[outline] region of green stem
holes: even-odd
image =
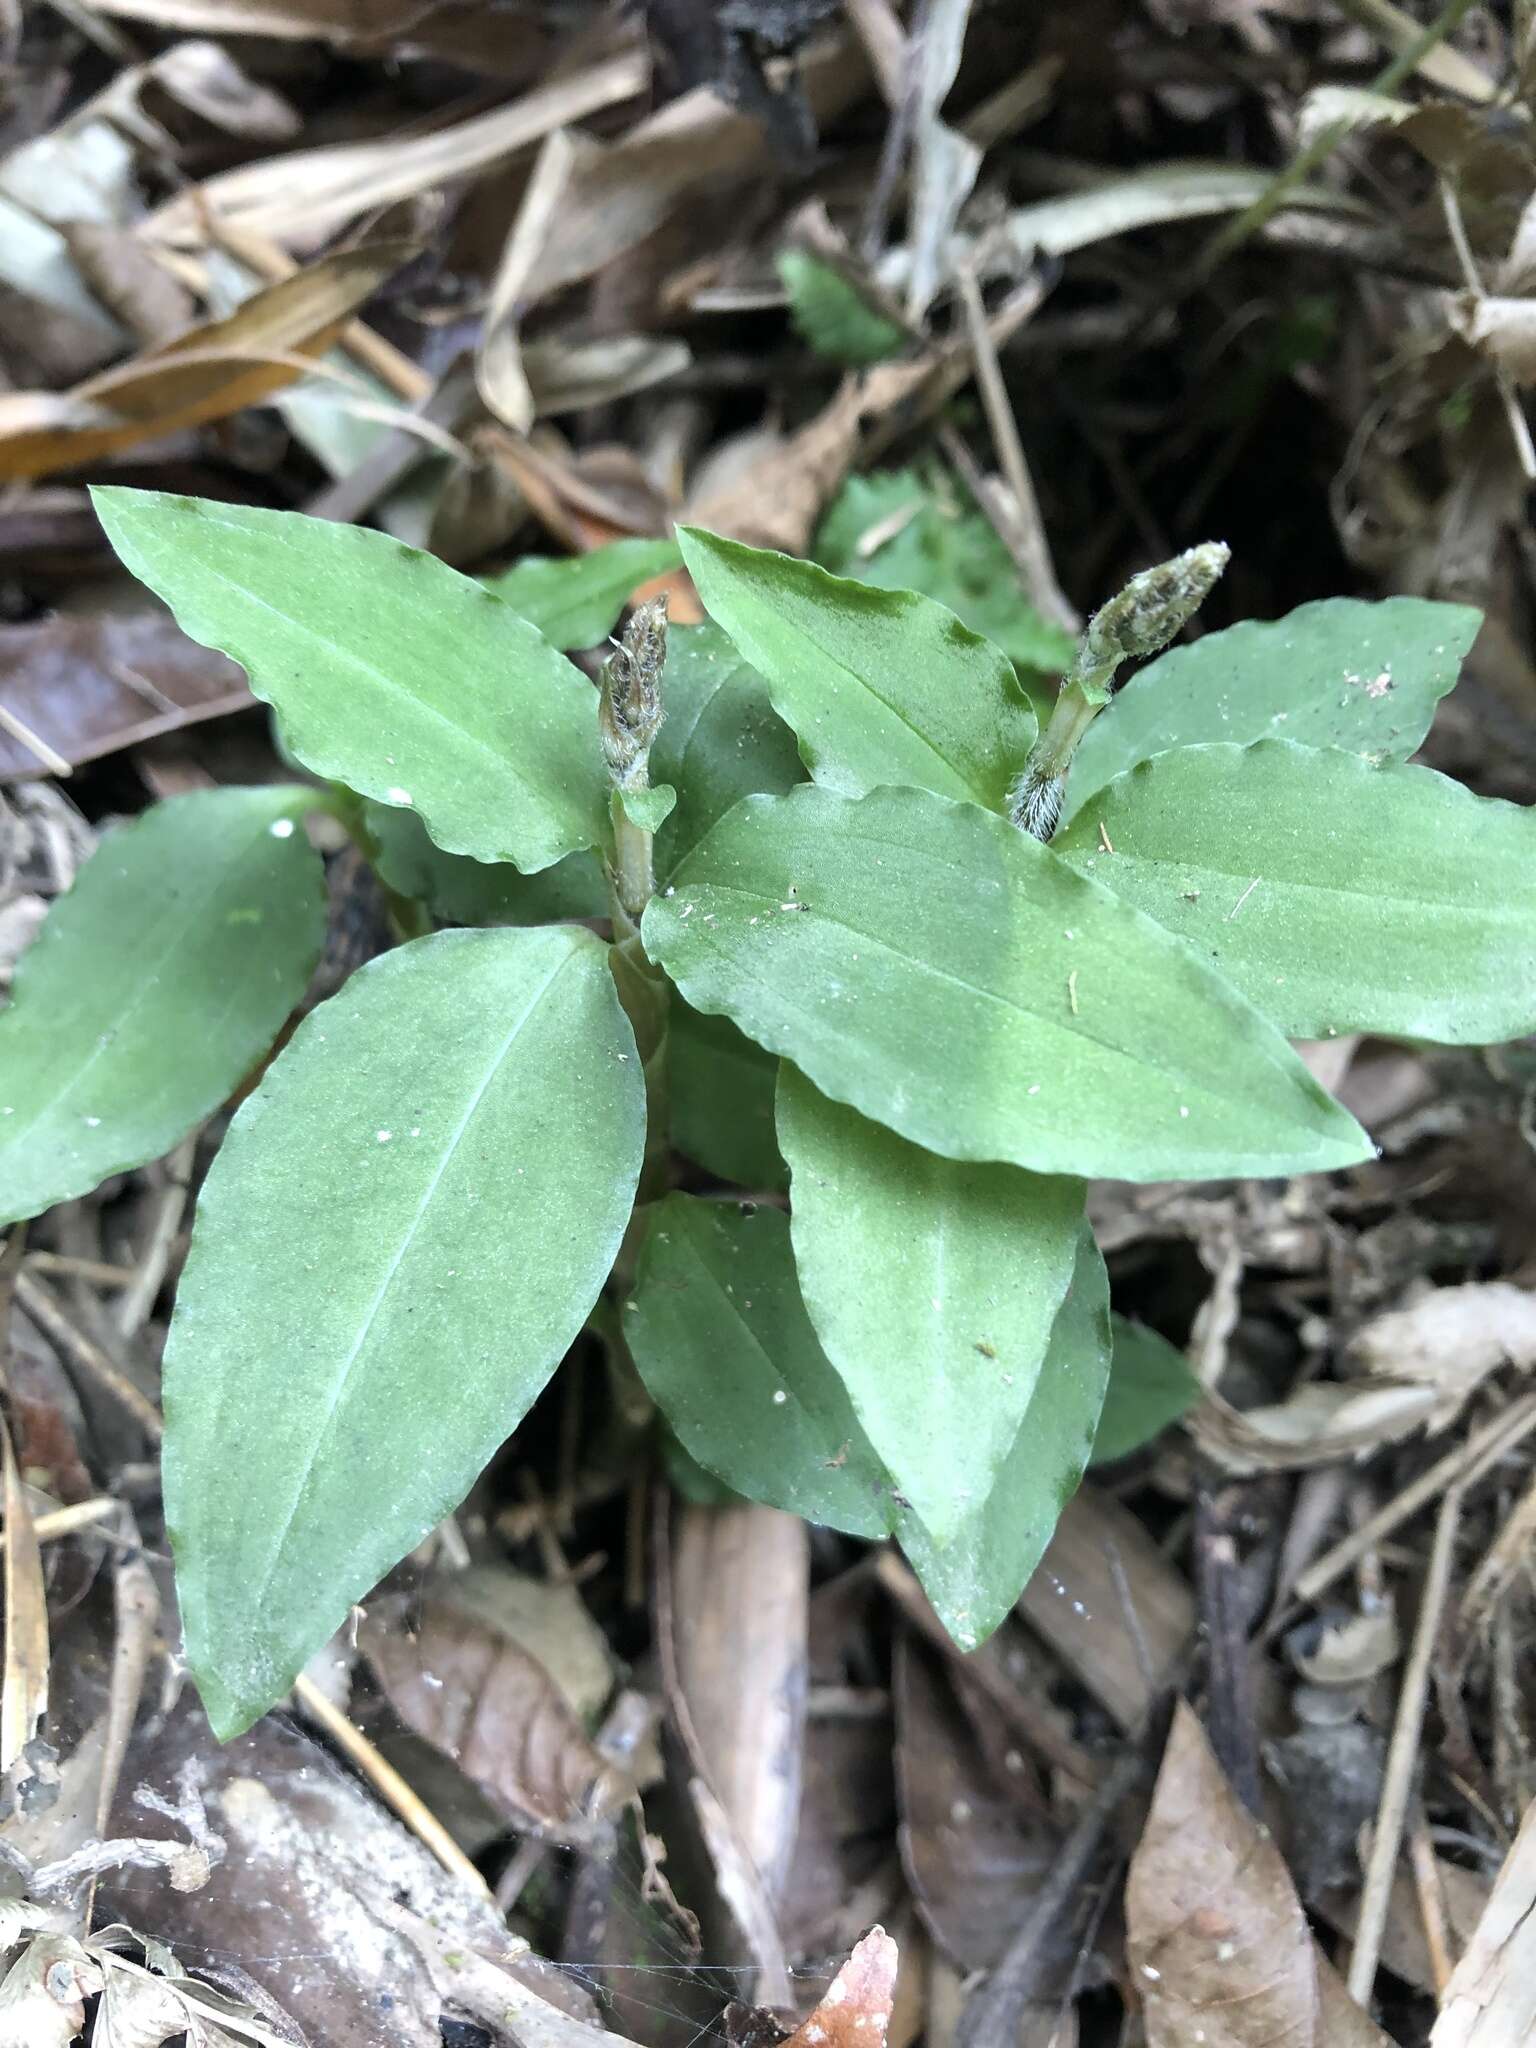
[[[617,792],[610,803],[614,834],[614,857],[612,869],[612,887],[616,900],[628,919],[637,924],[654,890],[653,833],[636,825],[629,817]],[[633,790],[649,789],[648,767],[643,763],[627,785]]]

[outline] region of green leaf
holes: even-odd
[[[735,1493],[860,1537],[897,1534],[948,1630],[963,1648],[974,1648],[995,1628],[1022,1591],[1087,1463],[1110,1368],[1108,1282],[1090,1231],[1080,1227],[1073,1279],[1056,1319],[1035,1392],[994,1488],[941,1548],[907,1507],[859,1423],[819,1343],[800,1296],[786,1219],[781,1212],[672,1194],[653,1210],[624,1330],[643,1380],[689,1456]]]
[[[376,868],[383,882],[401,896],[421,901],[443,921],[466,925],[530,925],[608,916],[609,897],[600,857],[589,851],[575,853],[536,874],[525,875],[509,863],[488,863],[445,852],[433,842],[415,813],[368,803],[365,807],[366,825],[377,849]]]
[[[1365,755],[1374,761],[1403,761],[1423,743],[1440,699],[1450,691],[1480,623],[1480,613],[1465,607],[1398,596],[1378,603],[1337,598],[1304,605],[1277,622],[1245,622],[1167,651],[1137,674],[1089,729],[1074,758],[1063,813],[1069,819],[1091,794],[1138,761],[1167,750],[1211,742],[1243,743],[1273,737]]]
[[[758,1192],[786,1188],[787,1174],[775,1134],[775,1094],[779,1062],[743,1035],[727,1018],[699,1013],[678,998],[672,1004],[669,1029],[668,1066],[671,1133],[675,1147],[719,1178]]]
[[[773,710],[765,683],[718,626],[709,624],[671,629],[662,686],[664,719],[651,753],[651,772],[679,788],[678,809],[663,829],[656,849],[657,871],[664,877],[720,817],[745,795],[760,792],[782,794],[805,778],[793,734]]]
[[[682,557],[672,538],[633,538],[615,541],[579,556],[564,558],[528,556],[487,581],[489,587],[558,649],[582,649],[599,645],[611,631],[637,587],[677,567]]]
[[[1181,936],[1289,1036],[1322,1037],[1359,1029],[1457,1044],[1502,1041],[1536,1029],[1536,813],[1506,802],[1482,799],[1427,768],[1374,765],[1357,755],[1271,740],[1246,748],[1217,744],[1156,756],[1099,792],[1052,845],[1063,857]]]
[[[777,1110],[780,1141],[791,1171],[793,1244],[805,1306],[872,1445],[934,1540],[947,1541],[970,1519],[1009,1454],[1034,1394],[1056,1314],[1071,1282],[1082,1224],[1084,1188],[1080,1180],[1031,1174],[1009,1165],[941,1159],[826,1097],[787,1064],[781,1067]]]
[[[791,317],[801,335],[817,354],[837,363],[856,366],[875,363],[901,352],[908,340],[901,327],[878,312],[837,270],[800,248],[788,248],[778,253],[775,262],[787,293]]]
[[[816,781],[843,794],[859,795],[878,785],[909,784],[999,810],[1036,737],[1036,718],[1006,657],[929,599],[834,578],[812,564],[689,529],[680,529],[684,558],[708,610],[765,678],[774,707],[799,738],[801,752]]]
[[[651,1396],[690,1455],[739,1494],[851,1533],[875,1538],[888,1532],[897,1511],[889,1483],[817,1341],[796,1282],[787,1218],[780,1209],[706,1200],[674,1192],[651,1210],[633,1293],[622,1324],[635,1364]]]
[[[641,789],[616,790],[615,798],[629,822],[640,830],[654,834],[673,812],[677,801],[677,792],[670,784],[660,783]]]
[[[532,627],[482,585],[381,533],[307,517],[114,487],[97,487],[92,499],[113,546],[129,570],[168,602],[190,637],[228,653],[247,670],[254,694],[276,707],[283,743],[307,768],[382,804],[415,809],[443,849],[536,872],[572,852],[605,842],[608,792],[598,744],[595,694],[587,680]]]
[[[298,822],[315,799],[309,790],[287,787],[199,792],[171,799],[107,835],[17,965],[10,1004],[0,1015],[0,1222],[29,1217],[162,1154],[214,1111],[261,1058],[303,993],[324,941],[325,907],[321,865]]]
[[[644,1095],[639,1060],[599,941],[576,927],[450,933],[420,939],[366,965],[308,1019],[236,1117],[204,1187],[165,1359],[165,1493],[189,1660],[217,1735],[231,1738],[277,1700],[358,1599],[454,1506],[542,1388],[597,1297],[628,1222],[643,1147]]]
[[[970,629],[999,647],[1020,669],[1036,674],[1059,675],[1073,656],[1073,637],[1041,616],[1024,596],[1016,567],[988,519],[966,499],[953,479],[941,474],[934,482],[913,470],[879,472],[849,478],[832,503],[816,536],[814,559],[831,573],[890,590],[913,590],[944,605]]]
[[[1190,1407],[1202,1391],[1183,1354],[1152,1330],[1116,1315],[1112,1316],[1113,1353],[1108,1386],[1093,1445],[1092,1464],[1109,1463],[1143,1447]]]
[[[1076,1490],[1088,1462],[1110,1371],[1111,1349],[1108,1280],[1092,1233],[1084,1226],[1071,1286],[1053,1327],[1050,1345],[1027,1413],[989,1495],[952,1539],[942,1546],[912,1517],[902,1526],[901,1541],[946,1629],[962,1649],[975,1649],[1003,1620],[1032,1576],[1063,1509]]]
[[[1039,1171],[1145,1180],[1328,1170],[1371,1156],[1369,1142],[1273,1029],[1188,948],[998,818],[919,790],[883,788],[856,802],[809,786],[782,798],[748,798],[715,827],[644,913],[644,943],[696,1009],[726,1014],[756,1042],[790,1059],[825,1093],[946,1158],[1004,1160]]]

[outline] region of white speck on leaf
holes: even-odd
[[[401,787],[393,786],[388,789],[385,794],[386,800],[392,804],[409,806],[414,802],[410,793]]]
[[[291,837],[295,830],[295,825],[293,820],[289,818],[280,818],[273,821],[269,828],[270,836],[279,839],[286,839]]]
[[[393,1135],[392,1131],[380,1129],[376,1134],[376,1141],[381,1144],[389,1143],[392,1139]]]

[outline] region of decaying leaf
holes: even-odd
[[[220,716],[253,703],[240,668],[225,656],[189,641],[166,611],[79,615],[60,612],[33,624],[0,626],[0,671],[4,672],[7,706],[26,729],[71,766],[76,766],[199,720]],[[44,773],[46,763],[19,738],[0,730],[0,781]]]
[[[605,1835],[607,1821],[633,1789],[597,1750],[572,1704],[544,1664],[525,1644],[441,1593],[419,1604],[398,1595],[373,1601],[358,1639],[396,1710],[416,1733],[451,1757],[510,1821],[562,1842],[594,1842]]]
[[[1362,1455],[1421,1429],[1432,1435],[1450,1426],[1487,1376],[1507,1366],[1528,1372],[1536,1362],[1536,1296],[1506,1281],[1493,1281],[1433,1290],[1408,1306],[1372,1319],[1358,1331],[1345,1352],[1345,1365],[1358,1376],[1344,1381],[1311,1381],[1282,1402],[1240,1411],[1212,1394],[1186,1418],[1198,1446],[1230,1472],[1297,1469]]]
[[[1536,1295],[1506,1281],[1493,1281],[1436,1289],[1408,1306],[1373,1319],[1357,1332],[1346,1351],[1349,1365],[1381,1382],[1390,1378],[1429,1390],[1434,1399],[1427,1423],[1432,1431],[1448,1426],[1488,1375],[1506,1366],[1529,1372],[1536,1363]]]
[[[781,2048],[884,2048],[893,2005],[898,1961],[897,1943],[881,1927],[875,1926],[857,1944],[818,2004],[804,2022],[781,2044]]]
[[[1150,1813],[1127,1880],[1128,1953],[1133,1981],[1143,2001],[1148,2048],[1186,2048],[1197,2040],[1216,2048],[1390,2048],[1387,2038],[1350,1998],[1312,1938],[1304,1913],[1278,1848],[1232,1793],[1193,1711],[1181,1701],[1174,1718]]]
[[[249,298],[229,317],[191,329],[163,347],[86,381],[67,393],[35,392],[0,395],[0,479],[27,479],[92,461],[155,436],[218,419],[264,400],[308,371],[311,359],[330,346],[351,312],[414,251],[407,243],[382,243],[334,254]]]
[[[146,225],[151,236],[178,246],[201,244],[209,212],[233,229],[309,248],[359,217],[451,181],[480,175],[557,129],[643,91],[650,70],[643,50],[629,50],[556,78],[513,101],[426,134],[337,144],[263,159],[222,174],[170,200]]]
[[[85,2000],[102,1989],[102,1970],[79,1942],[64,1935],[41,1934],[30,1940],[0,1982],[0,2048],[71,2048],[83,2025]]]
[[[144,1813],[130,1795],[142,1785],[164,1798],[189,1785],[206,1804],[210,1825],[227,1844],[227,1855],[201,1890],[186,1893],[155,1886],[152,1924],[158,1936],[233,1994],[286,2012],[308,2040],[342,2048],[441,2048],[442,1998],[421,1956],[393,1918],[399,1910],[421,1915],[449,1951],[503,1947],[506,1925],[486,1900],[452,1875],[386,1811],[375,1795],[300,1730],[271,1716],[227,1747],[215,1744],[202,1713],[187,1696],[165,1726],[140,1729],[127,1763],[113,1824],[176,1833],[178,1825]],[[582,1986],[531,1957],[511,1966],[512,1973],[570,2014],[596,2017]],[[150,1920],[143,1884],[108,1876],[98,1898],[102,1918]],[[207,1965],[237,1961],[249,1974],[242,1983]]]

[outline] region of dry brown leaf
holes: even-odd
[[[415,251],[412,244],[388,243],[338,252],[247,299],[230,317],[193,328],[162,348],[93,378],[66,394],[19,393],[0,398],[0,478],[19,481],[93,461],[150,438],[217,419],[261,402],[308,372],[311,358],[327,350],[352,311]]]
[[[746,1504],[726,1507],[680,1506],[672,1539],[672,1597],[678,1680],[701,1752],[701,1763],[771,1898],[779,1899],[794,1842],[800,1793],[805,1717],[809,1575],[808,1537],[803,1521],[774,1509]]]
[[[1091,1484],[1082,1486],[1064,1511],[1019,1604],[1019,1610],[1124,1730],[1135,1726],[1174,1667],[1195,1625],[1194,1601],[1186,1581],[1155,1544],[1138,1518],[1107,1493]]]
[[[896,1943],[881,1927],[875,1926],[857,1944],[813,2012],[782,2044],[779,2048],[884,2048],[892,2011],[899,1958]]]
[[[942,1952],[964,1970],[994,1970],[1035,1901],[1060,1849],[1063,1830],[1052,1817],[1037,1774],[1018,1749],[1018,1730],[968,1678],[965,1660],[950,1663],[903,1628],[894,1650],[892,1690],[902,1866],[923,1919]],[[1041,1998],[1063,1991],[1070,1977],[1083,1929],[1080,1921],[1064,1925],[1035,1976]]]
[[[805,554],[823,507],[842,482],[854,460],[864,423],[890,411],[928,380],[936,365],[933,358],[883,365],[861,376],[847,377],[827,405],[802,428],[749,467],[725,489],[690,504],[688,518],[728,537],[795,555]]]
[[[6,705],[35,736],[73,767],[184,725],[239,709],[253,703],[239,667],[217,651],[202,648],[183,635],[167,612],[143,612],[81,616],[59,613],[33,625],[0,626],[0,672],[4,672]],[[0,781],[43,773],[45,765],[18,739],[0,729]]]
[[[670,216],[688,191],[698,184],[748,177],[768,167],[772,148],[762,123],[728,105],[710,89],[699,86],[634,126],[619,143],[589,151],[569,183],[555,227],[529,277],[525,303],[531,306],[561,288],[583,280],[645,239]],[[805,54],[799,79],[818,123],[833,117],[857,100],[869,86],[870,70],[863,53],[846,38]]]
[[[373,1602],[358,1640],[396,1712],[414,1732],[450,1757],[508,1820],[564,1843],[592,1843],[605,1833],[607,1820],[633,1789],[596,1748],[566,1696],[543,1663],[517,1641],[439,1593],[420,1604],[398,1595]]]
[[[644,52],[632,49],[553,80],[503,106],[420,136],[389,135],[374,141],[339,144],[267,158],[219,175],[167,202],[145,226],[151,237],[179,245],[201,246],[208,213],[238,231],[311,247],[363,214],[445,184],[477,176],[567,124],[642,93],[650,72]]]
[[[151,348],[163,345],[195,323],[196,309],[192,295],[139,238],[123,228],[83,222],[61,224],[60,231],[79,271],[101,302],[119,319],[140,344]]]
[[[1447,1986],[1430,2037],[1430,2048],[1527,2048],[1536,2035],[1536,1805],[1528,1807],[1520,1829],[1500,1871],[1480,1921]]]
[[[493,282],[475,361],[476,385],[485,404],[501,421],[523,435],[532,427],[538,409],[523,366],[518,325],[531,272],[548,240],[565,193],[581,164],[599,149],[594,141],[561,127],[547,137],[539,151],[504,246]]]
[[[1195,2040],[1220,2048],[1391,2048],[1387,2038],[1351,1999],[1315,1945],[1294,1886],[1275,1844],[1234,1796],[1190,1707],[1178,1703],[1147,1821],[1129,1872],[1126,1893],[1129,1964],[1143,2003],[1148,2048],[1187,2048]]]

